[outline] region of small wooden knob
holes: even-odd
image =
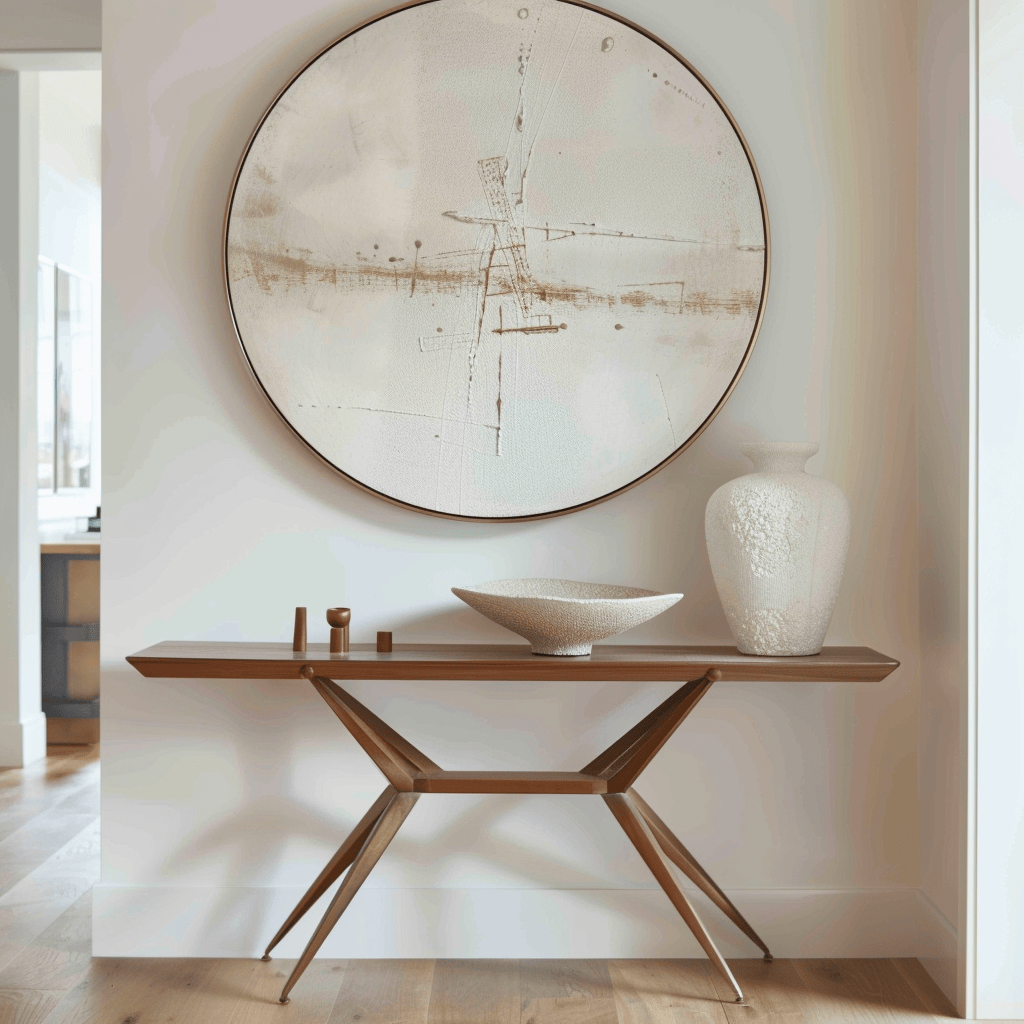
[[[392,652],[392,633],[389,631],[377,631],[376,649],[378,653],[388,653]]]
[[[329,647],[330,653],[349,653],[349,624],[351,620],[351,609],[343,608],[331,608],[327,610],[326,616],[328,624],[332,627],[330,631],[330,643]]]
[[[349,625],[351,618],[351,610],[348,608],[329,608],[326,613],[327,622],[331,627],[340,628]]]

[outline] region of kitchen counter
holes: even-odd
[[[100,554],[101,536],[100,532],[90,533],[71,533],[65,530],[51,530],[41,529],[39,534],[41,554]]]

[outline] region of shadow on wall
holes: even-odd
[[[498,873],[517,889],[580,889],[575,898],[600,910],[614,912],[629,894],[609,894],[609,875],[588,870],[585,864],[608,860],[596,852],[613,848],[612,870],[624,890],[655,887],[610,817],[594,810],[595,798],[512,796],[433,796],[426,803],[448,806],[426,831],[406,827],[390,845],[384,860],[410,866],[413,876],[437,887],[449,886],[454,862],[463,873],[468,862],[491,874]],[[382,702],[372,683],[345,684],[444,763],[454,767],[578,769],[591,756],[663,698],[675,684],[633,687],[611,682],[570,690],[552,707],[550,684],[513,683],[497,694],[491,686],[469,695],[464,684],[434,684],[426,694],[422,684],[410,683]],[[220,877],[273,887],[275,877],[296,861],[296,852],[322,846],[324,863],[386,783],[366,761],[366,772],[346,779],[346,790],[359,792],[357,812],[335,813],[310,798],[282,766],[295,764],[305,738],[284,712],[275,730],[238,730],[231,734],[231,756],[244,770],[235,803],[241,810],[188,837],[161,865],[158,873],[165,885],[186,878],[205,862],[216,862]],[[269,905],[245,898],[243,891],[226,884],[196,927],[198,934],[215,934],[230,948],[260,952],[282,921],[267,919]],[[542,719],[528,749],[513,741],[524,736],[521,719],[509,722],[501,709],[510,700],[521,711],[533,703]],[[337,723],[337,750],[342,760],[354,752],[355,740]],[[478,741],[467,745],[462,738],[465,721],[452,726],[452,718],[476,720]],[[307,914],[295,935],[307,936],[324,910],[321,904]],[[536,832],[518,832],[521,817],[537,818]],[[321,865],[311,856],[303,885],[311,883]],[[465,708],[467,695],[471,703],[488,706],[488,716]],[[431,720],[433,708],[448,727],[439,731]],[[415,736],[421,729],[435,738]],[[415,817],[427,818],[421,806]],[[567,745],[565,735],[578,738]]]
[[[461,605],[451,608],[436,609],[420,614],[399,614],[385,626],[393,633],[394,643],[467,643],[526,644],[522,637],[488,619],[467,606]],[[730,634],[708,566],[706,573],[692,573],[693,585],[684,599],[658,617],[656,628],[663,632],[667,628],[674,634],[672,642],[684,643],[691,642],[732,645],[734,641]],[[650,643],[650,636],[645,634],[646,623],[609,638],[601,643],[612,644]],[[599,578],[590,573],[590,580],[598,582],[616,582]],[[706,551],[702,551],[703,563],[707,561]],[[481,579],[474,583],[488,582]]]

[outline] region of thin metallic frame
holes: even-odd
[[[595,499],[558,510],[521,516],[471,516],[438,511],[406,502],[368,486],[333,463],[304,437],[279,408],[258,375],[250,359],[235,316],[228,272],[228,231],[238,181],[253,144],[268,117],[287,90],[322,56],[346,39],[370,25],[403,11],[433,3],[440,0],[412,0],[365,20],[321,49],[296,72],[277,93],[249,136],[232,178],[222,231],[222,273],[229,315],[246,364],[254,380],[282,420],[307,448],[323,462],[361,490],[402,508],[445,519],[486,523],[534,521],[562,516],[594,506],[626,492],[658,473],[678,457],[703,433],[730,397],[749,361],[763,321],[770,280],[771,253],[769,220],[762,182],[747,141],[732,114],[719,95],[698,70],[672,47],[650,32],[626,18],[584,0],[556,0],[562,3],[592,11],[624,25],[652,41],[681,63],[705,88],[725,115],[741,144],[756,185],[761,212],[765,244],[765,257],[761,295],[757,315],[746,350],[728,386],[717,404],[689,438],[662,461],[634,480]]]

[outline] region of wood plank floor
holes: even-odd
[[[276,1000],[293,960],[93,959],[90,954],[91,887],[98,876],[99,761],[97,747],[52,747],[46,761],[26,769],[0,770],[0,1024],[398,1024],[845,1024],[904,1024],[950,1019],[955,1012],[916,960],[732,960],[731,965],[746,994],[749,1005],[731,1004],[731,993],[706,960],[549,961],[545,960],[315,960],[285,1007]]]

